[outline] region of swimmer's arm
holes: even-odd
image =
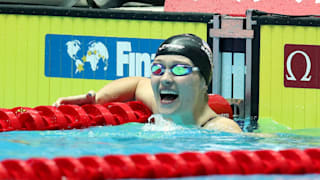
[[[58,98],[54,104],[52,105],[54,106],[58,106],[66,104],[73,104],[77,105],[90,104],[94,104],[95,102],[95,93],[94,91],[90,91],[86,94],[78,95],[75,96],[63,97]]]
[[[203,128],[205,129],[221,131],[235,133],[241,133],[242,131],[238,124],[232,120],[224,117],[220,117],[213,121],[212,121],[206,124]]]
[[[111,82],[105,86],[100,90],[96,93],[93,91],[89,91],[89,93],[81,95],[65,97],[60,98],[52,105],[57,106],[64,104],[74,104],[78,105],[89,104],[104,104],[104,103],[117,101],[122,102],[133,100],[135,99],[135,93],[137,89],[137,87],[140,81],[146,81],[146,83],[151,81],[147,78],[139,77],[130,77],[126,78],[122,78]]]
[[[120,102],[124,102],[132,100],[136,100],[136,91],[138,91],[139,85],[142,82],[150,83],[150,79],[142,77],[128,77],[126,78],[122,78],[111,82],[98,91],[96,95],[96,103],[99,104],[103,104],[109,102],[116,102],[114,101]]]

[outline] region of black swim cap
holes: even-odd
[[[197,36],[192,34],[183,34],[179,35],[176,35],[169,38],[163,42],[160,46],[157,51],[156,56],[161,55],[180,55],[184,56],[188,58],[192,61],[194,65],[200,69],[200,72],[205,79],[207,85],[210,83],[212,75],[212,53],[208,44],[203,40]]]

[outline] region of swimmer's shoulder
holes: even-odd
[[[151,90],[152,96],[153,94],[151,85],[151,81],[150,78],[141,77],[139,80],[139,81],[136,88],[136,96],[138,92],[139,93],[149,93]]]
[[[243,132],[242,131],[238,124],[234,121],[228,118],[221,116],[215,116],[211,118],[204,124],[203,124],[202,128],[210,130],[215,130],[228,132],[237,133]]]
[[[154,96],[151,84],[151,82],[150,78],[146,78],[142,77],[141,78],[136,88],[135,97],[135,99],[142,102],[146,105],[154,112],[155,108],[155,103]]]

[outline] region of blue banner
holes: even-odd
[[[151,73],[150,66],[155,56],[156,50],[163,41],[160,39],[149,39],[127,38],[104,37],[86,36],[63,35],[47,34],[45,40],[45,76],[50,77],[77,78],[90,79],[98,79],[113,80],[124,77],[135,76],[139,76],[150,77]]]

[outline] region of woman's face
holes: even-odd
[[[170,68],[178,64],[181,65],[194,66],[192,62],[189,58],[183,56],[177,55],[159,55],[154,60],[153,64],[159,64],[159,67],[166,68],[162,75],[158,75],[152,74],[151,79],[152,87],[158,109],[158,113],[163,114],[183,113],[188,112],[193,112],[195,107],[198,103],[201,92],[200,84],[201,84],[200,71],[193,71],[189,74],[181,76],[176,76],[171,72]]]

